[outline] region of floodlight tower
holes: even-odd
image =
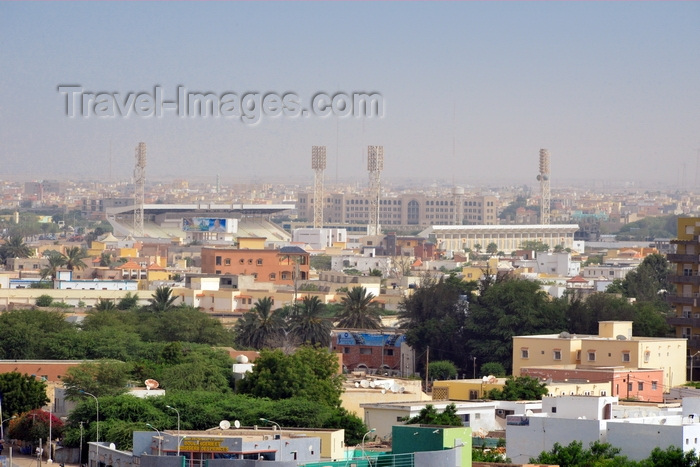
[[[370,213],[368,227],[368,235],[380,235],[379,219],[380,215],[379,208],[379,204],[381,192],[380,175],[383,169],[384,155],[384,150],[383,146],[368,146],[367,160],[369,176],[369,185]]]
[[[314,171],[314,215],[313,222],[314,228],[322,228],[323,226],[324,189],[324,171],[326,168],[326,146],[312,146],[312,168]]]
[[[135,188],[134,193],[134,231],[137,236],[144,236],[144,213],[146,166],[146,158],[147,154],[145,142],[139,142],[135,150],[134,184]]]
[[[454,225],[463,225],[464,201],[464,188],[457,186],[452,189],[454,209],[453,220]]]
[[[550,224],[550,205],[551,201],[550,184],[550,152],[546,149],[540,149],[539,156],[539,174],[536,179],[540,182],[541,194],[540,224]]]

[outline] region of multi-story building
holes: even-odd
[[[663,380],[650,381],[650,385],[663,388],[663,392],[668,392],[671,387],[685,384],[685,369],[687,340],[678,338],[660,338],[632,336],[632,321],[599,321],[599,335],[572,335],[566,332],[551,335],[513,336],[513,375],[520,375],[523,368],[541,368],[551,366],[566,368],[571,371],[605,367],[616,367],[632,369],[663,369]],[[627,389],[623,388],[619,392],[624,395]]]
[[[677,238],[670,242],[676,246],[676,253],[668,254],[667,258],[671,265],[672,272],[668,281],[675,285],[675,292],[668,295],[668,299],[675,310],[675,316],[669,319],[669,324],[675,328],[675,336],[688,339],[688,348],[692,358],[695,359],[700,347],[700,303],[698,299],[700,295],[700,218],[678,218]],[[696,365],[698,360],[693,361]]]
[[[202,248],[201,255],[202,265],[201,269],[203,274],[219,274],[252,275],[257,280],[280,285],[293,285],[295,279],[306,280],[309,276],[309,253],[295,245],[278,249],[212,248],[208,247]]]
[[[485,196],[461,197],[447,194],[434,196],[416,193],[386,196],[380,199],[379,206],[380,225],[385,226],[417,226],[467,224],[483,224],[490,225],[498,223],[497,211],[498,205],[496,196]],[[370,196],[365,193],[327,193],[324,202],[324,224],[368,224],[370,217]],[[314,200],[313,193],[299,193],[297,205],[299,216],[308,219],[313,219]],[[461,211],[454,204],[462,202]],[[459,210],[455,216],[455,209]]]

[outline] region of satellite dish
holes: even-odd
[[[620,335],[622,334],[616,336],[617,341],[618,340],[625,340],[627,339],[625,335]]]
[[[225,430],[229,429],[231,425],[231,423],[227,420],[221,420],[219,424],[220,429]]]
[[[239,420],[235,420],[234,422],[234,426],[236,429],[240,428],[241,424]]]
[[[404,386],[400,386],[399,389],[399,393],[403,393],[405,392],[405,388]]]
[[[392,393],[396,393],[399,392],[399,388],[398,384],[393,384],[390,388],[390,389]]]
[[[110,449],[114,450],[116,449],[116,445],[114,443],[110,443],[109,446]]]
[[[358,388],[360,387],[360,383],[359,382],[355,382],[354,385],[357,389]]]
[[[370,381],[369,383],[369,387],[372,388],[373,388],[377,385],[376,384],[374,381]]]
[[[386,394],[386,390],[384,389],[382,389],[381,392],[382,394]]]
[[[367,388],[371,385],[370,384],[368,380],[361,380],[360,382],[360,386],[363,388]]]
[[[159,387],[159,383],[157,380],[153,379],[147,379],[144,381],[145,387],[146,385],[147,390],[155,389]]]

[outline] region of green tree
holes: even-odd
[[[454,362],[458,368],[467,369],[469,356],[465,349],[467,320],[469,309],[470,290],[475,288],[473,283],[464,282],[453,276],[446,279],[434,280],[427,277],[423,278],[422,285],[400,303],[398,315],[400,328],[404,330],[407,342],[421,355],[430,346],[430,357],[435,360],[449,360]],[[424,364],[421,358],[418,363],[418,371],[424,371]]]
[[[117,309],[113,301],[111,300],[99,298],[95,308],[98,311],[110,311],[115,310]]]
[[[110,253],[106,252],[102,252],[100,255],[100,261],[99,265],[102,267],[109,267],[112,261],[112,257]]]
[[[326,348],[330,342],[330,334],[332,327],[331,321],[323,317],[325,310],[325,306],[317,296],[305,296],[296,314],[291,317],[290,321],[290,332],[300,343],[308,343],[312,345],[319,345]]]
[[[373,302],[374,296],[371,292],[367,292],[366,288],[359,286],[351,288],[341,300],[343,308],[339,316],[337,327],[351,329],[378,329],[382,327],[379,311],[377,304]]]
[[[419,414],[407,420],[405,424],[445,425],[443,426],[463,426],[462,419],[457,414],[457,409],[455,403],[450,403],[441,413],[431,404],[427,404],[424,408],[420,410]]]
[[[24,243],[24,239],[19,235],[12,235],[6,239],[5,243],[0,246],[0,259],[4,265],[7,258],[25,258],[30,257],[32,253],[30,248]]]
[[[565,328],[565,303],[550,300],[549,296],[541,290],[538,282],[522,279],[507,278],[491,284],[470,305],[463,340],[467,344],[463,354],[474,356],[480,361],[499,362],[505,369],[510,369],[512,362],[512,337],[516,335],[530,335],[558,333]]]
[[[60,253],[55,251],[51,251],[44,255],[48,261],[48,265],[41,269],[40,273],[42,279],[49,278],[53,280],[56,277],[58,269],[62,268],[66,263],[65,257]]]
[[[540,241],[530,240],[526,240],[528,241],[523,241],[521,245],[520,244],[520,249],[525,250],[533,250],[537,252],[545,252],[549,251],[549,245],[546,244]]]
[[[120,310],[128,310],[134,308],[138,305],[138,294],[129,292],[117,303],[117,308]]]
[[[429,367],[429,378],[432,380],[441,380],[454,379],[457,375],[457,369],[453,362],[446,360],[436,361],[430,362]]]
[[[496,243],[492,242],[487,245],[486,252],[491,255],[495,255],[498,251],[498,246]]]
[[[46,395],[46,383],[33,376],[28,375],[15,372],[9,372],[5,373],[0,373],[0,398],[2,402],[3,417],[8,417],[21,414],[44,406],[49,400]]]
[[[542,452],[538,457],[530,459],[530,463],[534,463],[559,465],[562,467],[619,467],[629,465],[626,457],[619,455],[621,449],[613,447],[608,443],[602,443],[598,441],[592,442],[589,449],[583,449],[582,441],[573,441],[565,447],[556,442],[550,452]]]
[[[203,391],[230,392],[230,371],[232,362],[226,353],[226,360],[221,359],[217,361],[216,359],[206,357],[202,354],[195,354],[193,355],[188,355],[183,362],[169,367],[164,370],[161,380],[162,386],[168,390]],[[225,362],[224,366],[220,362]]]
[[[23,413],[11,422],[8,432],[9,436],[14,439],[35,443],[40,439],[46,444],[49,437],[49,428],[51,428],[51,434],[52,438],[60,438],[64,430],[64,424],[62,420],[50,413],[39,409],[35,409],[28,412]]]
[[[127,363],[115,361],[101,361],[96,363],[92,362],[84,362],[77,366],[69,368],[63,378],[63,383],[66,388],[66,394],[68,398],[74,399],[82,397],[82,391],[90,393],[98,397],[121,394],[127,392],[127,383],[129,375],[129,366]]]
[[[285,323],[280,310],[272,310],[272,297],[264,297],[257,300],[253,308],[247,312],[239,319],[234,328],[235,336],[235,341],[237,345],[259,349],[272,346],[279,342],[285,331]]]
[[[264,350],[256,361],[252,372],[243,379],[240,384],[240,392],[256,397],[267,397],[273,400],[286,399],[294,397],[304,397],[330,407],[339,407],[342,388],[342,377],[338,373],[338,362],[336,357],[326,349],[306,347],[300,347],[293,355],[285,355],[279,350]]]
[[[481,365],[480,370],[480,376],[487,376],[492,375],[496,377],[502,377],[506,376],[506,371],[502,364],[495,362],[488,362]]]
[[[65,265],[68,270],[79,270],[83,269],[87,267],[86,262],[82,261],[88,257],[86,250],[77,246],[72,247],[68,247],[64,255],[65,259]]]
[[[545,395],[549,393],[545,384],[540,382],[537,378],[533,378],[528,376],[521,376],[508,378],[502,390],[494,389],[488,392],[488,398],[494,400],[507,400],[511,401],[524,400],[540,400]]]
[[[36,298],[36,306],[43,307],[49,307],[53,303],[53,299],[52,296],[47,294],[43,294]]]
[[[173,295],[173,290],[167,286],[159,286],[154,292],[151,299],[149,299],[149,303],[148,310],[156,312],[164,312],[169,311],[174,308],[174,303],[178,297]]]
[[[700,459],[694,450],[684,452],[682,448],[677,446],[669,446],[665,451],[658,447],[655,447],[648,458],[640,462],[640,467],[700,467]]]
[[[670,272],[670,264],[664,255],[658,254],[653,254],[647,256],[637,268],[627,274],[622,282],[622,287],[626,297],[635,298],[639,301],[646,301],[655,302],[664,300],[663,292],[671,290],[671,285],[668,280]]]

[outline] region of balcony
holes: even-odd
[[[687,317],[689,318],[679,317],[672,317],[667,319],[667,323],[672,326],[691,327],[700,328],[700,318],[693,318]]]
[[[667,258],[669,262],[676,263],[691,263],[696,264],[700,262],[700,255],[694,254],[667,254]]]
[[[666,297],[668,302],[672,304],[677,304],[686,305],[697,306],[697,300],[700,296],[700,293],[679,293],[677,294],[668,294]]]
[[[669,282],[676,284],[687,284],[700,285],[700,276],[694,275],[696,276],[674,275],[669,275]]]

